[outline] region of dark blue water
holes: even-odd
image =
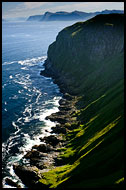
[[[40,76],[40,72],[43,68],[43,64],[46,58],[48,46],[54,41],[59,31],[65,27],[70,25],[74,23],[74,21],[71,22],[12,22],[3,22],[2,25],[2,143],[2,162],[3,178],[9,177],[15,180],[18,180],[13,171],[12,165],[16,162],[20,161],[24,154],[35,144],[39,144],[40,142],[39,137],[50,134],[44,130],[46,129],[51,130],[51,127],[56,124],[44,119],[47,116],[54,112],[58,111],[58,102],[62,95],[61,94],[57,85],[53,83],[52,79]],[[11,187],[6,184],[3,179],[3,187]]]

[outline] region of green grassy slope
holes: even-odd
[[[123,80],[122,80],[114,86],[104,94],[95,101],[91,102],[88,106],[82,109],[76,113],[77,118],[81,121],[81,125],[75,125],[73,130],[69,131],[66,138],[70,141],[60,156],[64,161],[64,166],[55,169],[48,172],[42,177],[46,179],[40,181],[53,187],[102,187],[113,187],[122,179],[123,181],[124,173],[123,152],[124,146],[123,129],[124,123],[123,125],[124,113],[123,109],[124,104],[123,89]]]
[[[49,185],[50,188],[63,188],[68,187],[72,188],[75,187],[79,188],[90,187],[121,187],[124,182],[124,159],[123,155],[124,145],[124,99],[124,75],[123,71],[124,69],[123,46],[124,42],[123,29],[123,15],[100,15],[83,23],[78,23],[63,30],[59,35],[56,42],[51,45],[48,52],[48,58],[51,62],[51,67],[61,74],[57,74],[58,80],[62,80],[62,82],[66,88],[66,90],[72,94],[77,94],[78,100],[76,106],[79,110],[71,116],[76,117],[79,124],[75,123],[71,124],[73,129],[71,131],[71,126],[67,127],[70,129],[66,136],[69,143],[66,146],[62,151],[59,157],[63,159],[65,165],[58,167],[43,174],[40,182]],[[65,48],[67,46],[72,43],[71,49]],[[71,50],[73,50],[75,59],[72,59],[72,55]],[[94,44],[92,44],[92,40],[95,36]],[[53,76],[55,71],[51,70]],[[77,51],[79,47],[81,52]],[[76,37],[75,41],[72,40]],[[99,44],[103,41],[102,45]]]

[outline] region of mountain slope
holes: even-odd
[[[53,13],[51,12],[45,12],[44,15],[35,15],[31,16],[26,20],[29,21],[60,21],[75,20],[83,20],[87,19],[86,20],[95,16],[99,14],[103,14],[118,13],[124,13],[124,11],[120,10],[103,10],[105,11],[97,12],[88,12],[90,13],[78,11],[69,12],[61,11]]]
[[[62,92],[67,92],[72,95],[76,95],[77,101],[76,105],[77,111],[71,115],[71,118],[77,119],[72,123],[66,123],[65,126],[69,131],[66,135],[66,139],[68,143],[65,148],[63,148],[59,157],[62,161],[63,166],[58,167],[42,174],[42,178],[38,181],[52,188],[61,187],[61,188],[72,187],[82,188],[87,187],[122,187],[124,180],[124,161],[123,157],[124,143],[124,92],[124,15],[118,14],[109,14],[107,15],[99,15],[85,22],[80,22],[73,25],[62,30],[58,35],[55,42],[49,46],[48,53],[48,58],[45,63],[45,71],[42,71],[41,74],[53,77],[54,81],[60,86]]]

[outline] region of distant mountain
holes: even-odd
[[[41,21],[41,20],[43,17],[43,15],[33,15],[35,16],[31,16],[26,20],[29,21]]]
[[[124,13],[124,11],[122,10],[103,10],[105,11],[97,12],[90,12],[90,13],[78,11],[69,12],[61,11],[55,13],[49,12],[45,12],[45,14],[43,15],[35,15],[31,16],[26,20],[29,21],[63,21],[78,20],[82,20],[89,19],[97,15],[102,14],[118,13]]]
[[[105,10],[101,12],[98,13],[101,14],[106,14],[117,13],[124,14],[124,11],[122,10],[106,10],[108,9]]]
[[[58,21],[58,20],[62,21],[71,20],[75,20],[84,19],[88,17],[94,16],[94,13],[87,13],[78,11],[74,11],[69,13],[68,12],[64,12],[60,11],[60,12],[53,13],[49,12],[46,12],[40,21]]]

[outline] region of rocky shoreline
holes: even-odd
[[[26,160],[22,164],[16,163],[13,166],[14,171],[16,175],[20,178],[22,182],[26,187],[33,188],[47,188],[47,186],[41,183],[39,183],[39,179],[42,178],[42,173],[50,170],[51,169],[55,168],[58,166],[62,166],[63,164],[63,160],[59,157],[58,157],[61,152],[61,149],[64,148],[67,143],[67,141],[65,137],[66,133],[71,129],[69,127],[71,123],[75,122],[76,118],[75,117],[71,117],[76,110],[75,106],[76,102],[76,97],[71,95],[67,93],[64,93],[62,99],[59,100],[59,111],[48,116],[45,118],[58,123],[56,126],[51,128],[52,130],[50,135],[40,139],[42,143],[39,145],[34,145],[31,150],[24,155],[23,160]],[[19,188],[21,188],[19,184],[8,178],[6,178],[6,183],[7,183],[12,186]]]

